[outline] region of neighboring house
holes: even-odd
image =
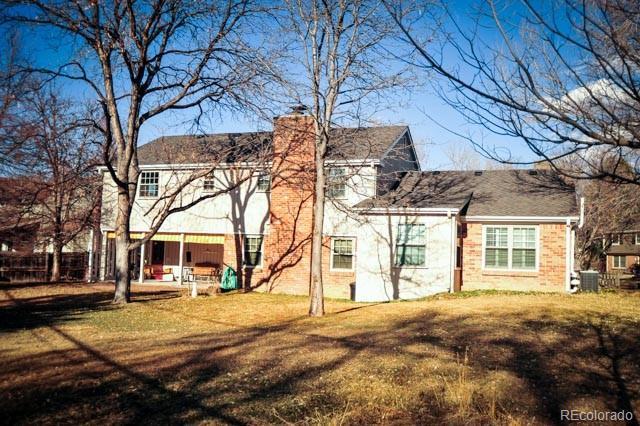
[[[408,126],[334,129],[326,163],[328,204],[325,209],[323,261],[325,296],[370,301],[416,298],[447,291],[496,288],[515,290],[567,291],[573,264],[574,230],[578,221],[575,192],[550,172],[536,171],[421,172]],[[277,117],[272,132],[160,138],[140,147],[138,156],[141,172],[138,194],[131,222],[131,238],[139,238],[147,231],[154,215],[153,203],[161,202],[163,190],[192,169],[205,168],[203,150],[234,146],[245,152],[252,149],[269,157],[231,156],[210,175],[192,183],[176,203],[186,203],[215,188],[245,170],[253,176],[236,190],[203,201],[184,211],[169,216],[152,240],[130,256],[134,273],[142,280],[141,269],[151,266],[170,271],[181,283],[194,265],[232,266],[237,272],[242,286],[276,292],[307,295],[310,282],[310,241],[313,219],[314,134],[311,117],[294,114]],[[107,207],[115,205],[116,190],[109,174],[103,168],[102,249],[102,279],[113,279],[115,213]]]
[[[17,252],[22,253],[53,252],[52,245],[46,236],[46,229],[51,225],[46,220],[46,215],[38,213],[42,204],[47,203],[47,194],[43,190],[38,190],[39,185],[28,178],[15,178],[1,177],[0,182],[0,252]],[[86,252],[94,235],[89,228],[81,232],[71,241],[63,247],[63,252]],[[96,215],[93,225],[97,228],[99,217]]]
[[[605,251],[606,260],[605,267],[607,272],[618,271],[624,271],[629,272],[634,265],[640,264],[640,227],[632,227],[632,229],[624,231],[608,233],[603,239],[603,246],[608,247]]]
[[[24,178],[18,178],[0,177],[0,252],[32,252],[41,247],[41,243],[38,238],[39,229],[41,225],[39,221],[31,217],[24,212],[24,206],[33,204],[34,200],[32,201],[34,184],[31,180]],[[44,199],[44,195],[37,194],[35,202],[40,202]]]

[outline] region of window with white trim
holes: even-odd
[[[140,182],[139,195],[142,197],[158,197],[159,193],[159,171],[144,171],[141,173]]]
[[[485,268],[500,269],[508,269],[509,265],[508,259],[509,255],[508,240],[508,227],[485,227],[484,250],[484,264]]]
[[[536,229],[529,227],[513,227],[512,269],[536,269],[536,248],[537,244],[536,239]]]
[[[636,245],[640,245],[640,233],[636,233],[635,236],[635,243]]]
[[[244,240],[243,257],[243,262],[245,266],[252,267],[259,267],[262,265],[263,243],[263,236],[245,236]]]
[[[271,188],[271,177],[269,173],[264,172],[260,174],[259,174],[257,178],[257,183],[256,190],[259,192],[269,192]]]
[[[346,177],[345,179],[346,172],[345,168],[336,167],[328,168],[327,183],[327,196],[330,198],[344,198],[346,195]]]
[[[616,246],[621,244],[621,235],[619,234],[612,234],[611,237],[611,244],[612,246]]]
[[[395,262],[396,266],[424,266],[426,261],[425,257],[426,247],[426,226],[423,224],[399,224],[396,245],[396,251]]]
[[[537,267],[537,257],[538,241],[537,228],[533,226],[485,226],[483,243],[484,269],[525,270],[535,270]]]
[[[216,189],[216,182],[214,174],[214,172],[211,172],[204,177],[203,182],[203,191],[208,192],[214,192]]]
[[[613,256],[613,268],[618,269],[622,269],[626,268],[626,257],[624,256],[619,256],[615,255],[617,256]]]
[[[331,269],[336,270],[342,270],[351,271],[354,267],[354,257],[355,239],[351,238],[336,238],[331,238]]]

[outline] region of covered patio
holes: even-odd
[[[133,279],[139,283],[158,284],[181,286],[198,281],[212,282],[219,281],[225,264],[233,264],[236,259],[225,259],[225,235],[177,233],[158,233],[138,249],[130,253],[130,265]],[[104,270],[104,279],[113,279],[115,268],[115,232],[106,232],[106,237],[103,241],[103,248],[105,255]],[[141,232],[135,232],[130,234],[132,240],[140,240],[145,234]],[[229,257],[234,255],[230,252]]]

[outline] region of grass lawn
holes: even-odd
[[[326,318],[307,318],[307,298],[249,293],[190,299],[172,291],[135,287],[134,302],[126,307],[111,306],[112,286],[102,285],[22,286],[4,284],[0,286],[0,410],[2,423],[221,423],[244,424],[286,423],[353,424],[391,423],[410,424],[559,424],[561,410],[630,410],[640,415],[640,298],[638,294],[562,295],[487,293],[468,297],[442,296],[419,301],[374,304],[328,301]]]

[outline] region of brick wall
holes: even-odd
[[[311,237],[313,222],[313,213],[315,170],[315,141],[314,120],[308,115],[289,115],[277,118],[274,125],[273,145],[272,182],[270,198],[270,227],[265,243],[265,271],[267,275],[265,285],[267,291],[294,294],[308,295],[310,284]]]
[[[225,238],[223,256],[223,264],[226,266],[230,266],[236,271],[239,287],[248,289],[264,283],[266,274],[265,273],[264,268],[243,268],[243,261],[242,257],[243,245],[242,235],[237,235],[226,234]]]
[[[462,290],[491,289],[517,290],[524,291],[565,291],[566,247],[565,224],[539,224],[539,270],[535,272],[501,271],[487,271],[482,269],[482,223],[467,223],[467,235],[463,240],[463,265]]]
[[[308,281],[293,280],[293,284],[284,280],[292,279],[288,271],[276,277],[269,277],[269,267],[264,263],[263,267],[249,268],[242,268],[242,236],[227,234],[225,238],[223,254],[223,265],[232,267],[238,274],[239,285],[243,288],[255,288],[260,291],[269,291],[268,283],[272,280],[278,280],[271,288],[271,292],[308,295]],[[323,243],[323,269],[324,291],[325,297],[346,299],[350,298],[350,284],[355,282],[355,271],[331,271],[331,241],[330,237],[325,237]],[[303,270],[299,263],[289,270],[308,274],[307,270]],[[274,258],[273,254],[266,251],[274,247],[265,245],[265,258]],[[303,264],[310,269],[310,264],[307,259]]]
[[[323,288],[325,297],[346,299],[350,298],[350,284],[355,282],[355,263],[354,266],[354,271],[331,271],[331,237],[325,237],[323,241],[322,270],[323,268]]]

